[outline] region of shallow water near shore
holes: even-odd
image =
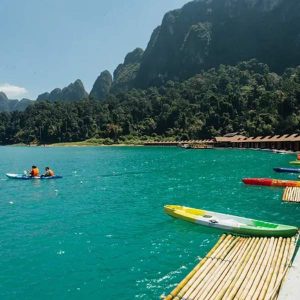
[[[201,150],[186,150],[178,148],[138,147],[32,148],[24,147],[0,147],[0,154],[0,299],[118,299],[157,299],[161,294],[169,292],[194,266],[208,251],[220,237],[220,232],[171,218],[162,211],[165,204],[178,204],[291,225],[300,226],[300,205],[281,202],[283,189],[252,186],[245,186],[241,181],[241,177],[264,177],[296,179],[298,175],[280,174],[273,172],[272,167],[289,167],[288,161],[294,160],[295,155],[283,155],[260,151],[227,149]],[[64,179],[44,181],[33,180],[27,181],[6,179],[5,173],[21,173],[35,163],[41,168],[49,164]]]

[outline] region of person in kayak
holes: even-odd
[[[51,177],[55,175],[53,171],[48,167],[46,167],[45,170],[45,174],[41,176],[46,177]]]
[[[40,176],[39,175],[39,169],[37,168],[38,167],[33,165],[31,171],[29,172],[29,176],[34,177]]]

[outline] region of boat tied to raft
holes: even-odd
[[[300,173],[300,168],[287,168],[275,167],[277,168],[273,168],[273,169],[275,172],[284,173]]]
[[[237,234],[255,236],[279,236],[286,237],[295,235],[298,231],[298,227],[273,223],[263,221],[226,214],[194,208],[176,205],[164,205],[164,211],[170,216],[201,225],[216,228],[223,230],[232,232]]]
[[[287,187],[300,187],[300,181],[288,180],[284,180],[268,178],[243,178],[242,180],[245,184],[252,185],[268,186]]]
[[[288,163],[296,165],[300,165],[300,160],[293,160],[295,161],[291,161]]]

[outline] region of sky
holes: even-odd
[[[82,80],[86,90],[89,92],[94,82],[101,72],[106,69],[112,73],[119,63],[123,62],[126,54],[137,47],[145,49],[154,28],[161,24],[165,12],[181,7],[190,0],[33,0],[0,0],[0,90],[7,94],[8,98],[13,99],[29,98],[36,99],[39,94],[52,90],[57,87],[62,88],[78,79]]]

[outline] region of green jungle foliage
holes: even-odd
[[[31,143],[47,143],[81,141],[94,138],[110,142],[122,142],[126,140],[141,140],[163,138],[182,140],[191,139],[207,138],[224,134],[230,132],[238,132],[252,136],[287,133],[300,133],[300,67],[289,69],[281,76],[271,72],[267,65],[252,60],[247,62],[242,62],[235,66],[224,66],[201,73],[183,82],[168,81],[163,87],[153,87],[143,90],[133,89],[126,93],[110,94],[106,101],[95,101],[88,99],[70,103],[37,101],[34,105],[30,105],[24,112],[15,111],[10,113],[0,113],[0,144]]]

